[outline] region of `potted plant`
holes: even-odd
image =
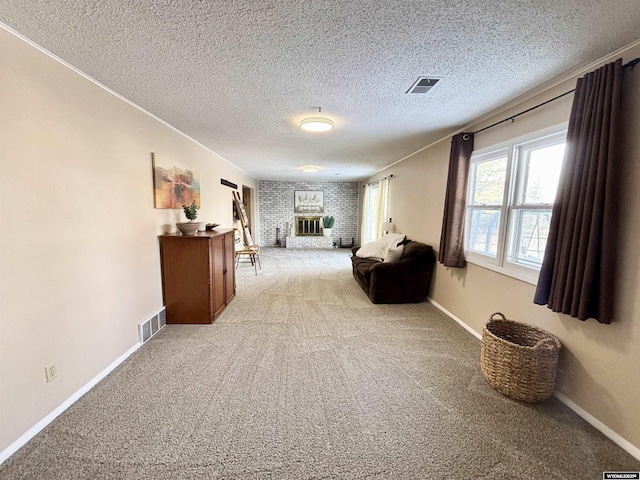
[[[332,228],[334,224],[334,217],[332,216],[324,216],[322,220],[323,222],[323,235],[327,237],[331,237]]]
[[[182,205],[185,216],[189,221],[175,224],[183,235],[194,235],[198,229],[199,223],[194,221],[197,217],[197,212],[198,208],[196,204],[195,200],[193,200],[190,206]]]

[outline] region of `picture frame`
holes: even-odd
[[[185,205],[190,205],[195,200],[196,206],[200,209],[200,181],[198,172],[187,166],[152,152],[154,193],[154,207],[157,209],[178,209]]]
[[[308,214],[315,213],[324,213],[324,194],[323,190],[296,190],[294,193],[294,213],[304,213]]]

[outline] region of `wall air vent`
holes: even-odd
[[[430,91],[440,80],[440,79],[432,77],[427,77],[423,76],[418,78],[406,93],[426,93]]]
[[[159,312],[148,319],[144,321],[139,324],[139,333],[140,343],[143,344],[149,340],[153,336],[166,325],[166,309],[164,306]]]

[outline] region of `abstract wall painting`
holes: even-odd
[[[173,209],[180,208],[184,205],[189,205],[195,200],[197,206],[200,207],[200,182],[198,173],[189,167],[156,154],[152,152],[153,168],[154,190],[154,206],[158,209]]]
[[[318,191],[294,191],[294,213],[324,213],[323,190]]]

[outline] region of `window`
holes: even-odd
[[[549,232],[550,220],[564,152],[566,130],[557,127],[552,130],[515,140],[499,146],[474,153],[470,167],[465,236],[465,245],[468,261],[535,284],[542,262]]]

